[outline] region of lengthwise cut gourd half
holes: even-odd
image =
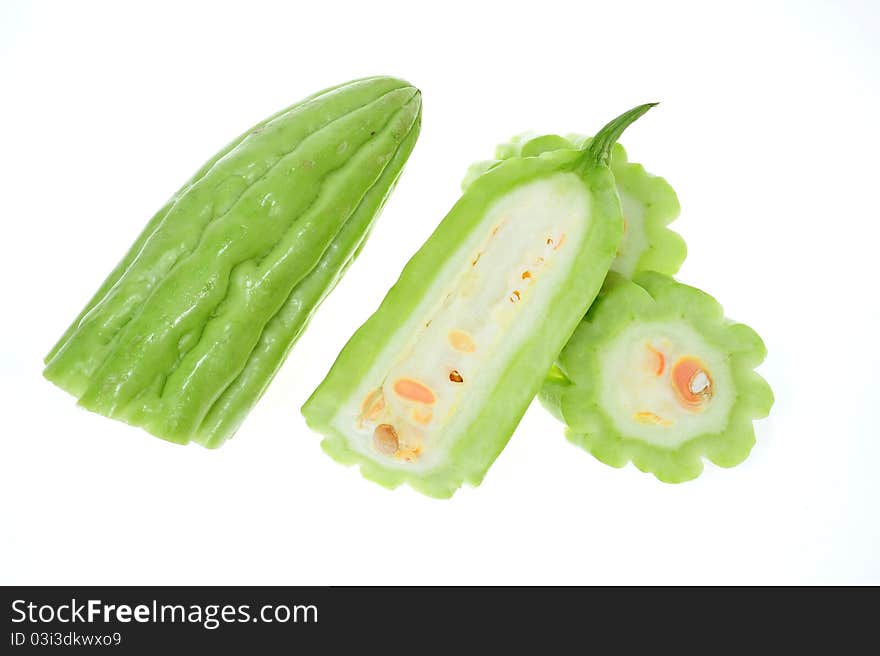
[[[347,83],[316,94],[254,126],[206,163],[150,221],[132,247],[46,358],[45,377],[75,396],[85,408],[139,426],[166,440],[216,447],[232,435],[269,384],[311,316],[362,248],[373,222],[397,180],[418,136],[421,112],[420,92],[405,81],[388,77],[373,77]]]
[[[549,152],[537,157],[509,158],[474,182],[407,265],[377,311],[350,339],[327,376],[302,409],[309,426],[325,436],[321,446],[335,459],[346,464],[359,464],[363,476],[390,488],[405,482],[426,495],[449,498],[464,481],[477,486],[509,439],[555,359],[595,297],[613,261],[623,233],[622,211],[609,164],[610,150],[624,129],[652,106],[644,104],[625,113],[604,127],[586,149]]]

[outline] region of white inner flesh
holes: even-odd
[[[625,223],[625,232],[619,248],[617,256],[611,268],[615,271],[627,277],[631,277],[641,256],[648,247],[649,243],[644,227],[645,213],[645,207],[638,199],[618,186],[618,191]]]
[[[600,355],[600,405],[612,419],[616,428],[622,435],[668,448],[674,448],[697,436],[722,430],[726,425],[734,398],[730,371],[725,357],[709,344],[686,322],[658,322],[633,325],[623,330]],[[672,371],[679,359],[695,357],[705,365],[705,370],[697,373],[691,381],[690,390],[696,393],[708,387],[710,392],[699,405],[690,405],[683,402],[672,380]],[[658,352],[663,356],[663,372],[658,376]]]
[[[332,423],[348,438],[351,447],[388,466],[424,471],[442,463],[455,441],[477,415],[486,396],[493,391],[509,361],[545,318],[547,306],[571,269],[589,225],[590,197],[580,178],[571,173],[559,173],[519,187],[494,202],[463,245],[448,257],[446,264],[411,317],[401,317],[401,323],[354,396],[341,406]],[[393,427],[396,440],[379,445],[374,437],[377,426]],[[382,403],[364,405],[365,398],[377,399],[381,390]],[[412,388],[430,395],[413,399]]]

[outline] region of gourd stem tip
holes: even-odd
[[[596,166],[607,165],[610,158],[611,149],[626,129],[630,125],[652,108],[658,104],[658,101],[637,106],[623,113],[604,126],[595,136],[584,151],[583,156],[578,159],[577,170],[583,171]]]

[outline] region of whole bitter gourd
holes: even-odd
[[[419,133],[421,110],[420,91],[403,81],[387,77],[373,77],[346,83],[311,96],[251,128],[205,164],[150,221],[133,246],[48,355],[44,376],[76,397],[84,408],[131,423],[169,441],[217,447],[234,432],[264,391],[313,312],[361,248],[375,218],[396,181]]]

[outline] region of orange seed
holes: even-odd
[[[701,405],[713,397],[713,382],[705,365],[701,360],[693,356],[683,356],[673,366],[671,373],[671,382],[679,398],[686,407],[693,410],[699,410]]]
[[[448,336],[448,340],[454,349],[461,352],[474,352],[476,349],[476,345],[469,334],[460,330],[456,329],[449,332]]]
[[[665,366],[665,358],[662,352],[656,349],[649,343],[646,346],[648,350],[654,355],[655,376],[662,376]]]
[[[665,419],[652,412],[646,411],[636,412],[633,418],[637,421],[644,424],[650,424],[666,426],[670,426],[673,422],[667,419]]]
[[[433,404],[436,398],[433,392],[430,388],[418,381],[407,378],[400,378],[394,384],[394,390],[396,394],[402,398],[420,403],[429,404]]]
[[[366,395],[362,404],[361,413],[359,420],[361,424],[365,420],[371,421],[376,419],[385,406],[385,400],[381,388],[377,388]]]

